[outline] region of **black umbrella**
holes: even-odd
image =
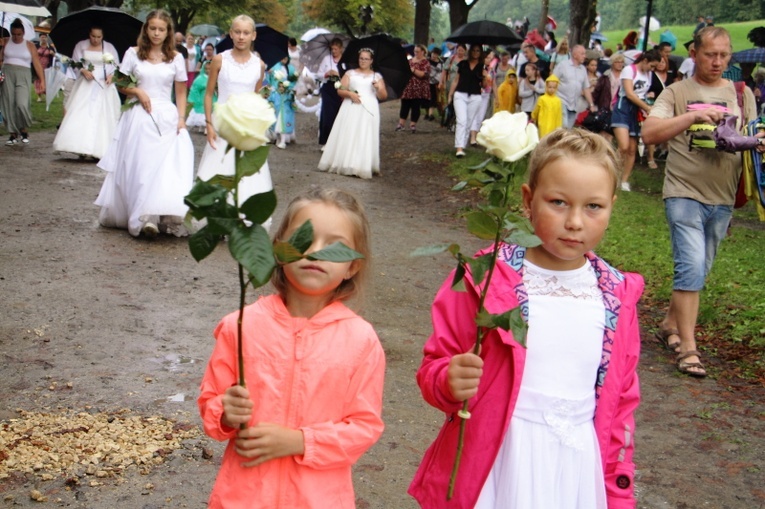
[[[733,53],[732,56],[731,63],[765,63],[765,48],[757,47]]]
[[[361,49],[368,48],[374,52],[373,69],[381,74],[386,84],[389,99],[394,99],[399,97],[412,76],[405,50],[398,41],[386,34],[376,34],[370,36],[351,40],[346,47],[340,62],[347,69],[352,69],[358,67],[358,54]]]
[[[331,53],[331,42],[336,38],[341,40],[345,49],[350,39],[347,35],[336,33],[323,33],[315,36],[310,40],[304,43],[301,51],[300,62],[313,73],[317,72],[319,67],[326,56]]]
[[[75,46],[79,42],[88,38],[91,28],[95,26],[103,30],[104,40],[114,45],[121,61],[128,47],[135,46],[143,24],[140,20],[116,8],[94,6],[68,15],[60,19],[50,33],[50,37],[55,44],[58,52],[71,57]]]
[[[288,36],[272,28],[265,24],[257,24],[256,27],[257,36],[254,45],[254,49],[269,68],[288,56]],[[225,50],[233,48],[233,42],[227,34],[216,46],[216,53],[220,53]]]
[[[519,43],[523,40],[520,35],[502,23],[486,20],[481,20],[463,25],[453,32],[446,40],[459,43],[470,44],[503,45],[510,45]]]

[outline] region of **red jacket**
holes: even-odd
[[[471,417],[466,426],[464,447],[453,499],[447,503],[446,494],[456,449],[460,420],[456,415],[462,404],[452,399],[447,382],[447,367],[452,356],[469,351],[475,342],[476,328],[474,319],[480,292],[467,274],[466,280],[467,292],[458,292],[451,289],[452,275],[448,278],[437,295],[432,308],[433,333],[424,347],[424,357],[416,378],[426,402],[448,414],[436,440],[427,451],[408,492],[425,508],[473,508],[492,467],[509,424],[518,395],[526,354],[525,348],[513,339],[512,334],[498,329],[488,334],[482,344],[481,355],[484,361],[483,374],[477,395],[470,400]],[[640,397],[637,369],[640,350],[640,341],[636,305],[644,286],[642,277],[637,274],[618,272],[591,252],[586,255],[595,269],[604,298],[606,314],[602,357],[596,384],[597,404],[594,423],[602,458],[609,509],[635,508],[636,504],[633,487],[634,477],[633,450],[634,416]],[[500,313],[519,306],[525,319],[528,315],[528,297],[522,281],[522,264],[526,249],[505,244],[501,250],[485,306],[490,313]],[[550,489],[556,489],[551,478]]]

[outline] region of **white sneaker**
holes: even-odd
[[[276,146],[277,148],[282,149],[286,149],[286,143],[282,141],[281,141],[276,144]]]
[[[627,182],[622,182],[621,185],[621,190],[626,192],[630,192],[631,190],[630,184]]]
[[[145,236],[149,238],[153,238],[157,236],[159,232],[158,226],[151,222],[147,222],[142,228],[142,232]]]

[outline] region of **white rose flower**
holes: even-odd
[[[484,146],[489,154],[507,162],[517,161],[533,150],[539,142],[538,128],[533,124],[529,123],[527,115],[523,112],[512,114],[506,111],[501,111],[496,113],[490,118],[484,121],[477,136],[477,141],[480,145]]]
[[[213,117],[213,123],[218,135],[235,148],[244,151],[254,150],[268,142],[267,131],[276,120],[274,110],[267,100],[255,92],[247,92],[230,96],[225,103],[217,105]]]
[[[274,76],[278,82],[283,81],[287,78],[286,77],[285,72],[281,70],[277,70],[279,71],[274,72]]]
[[[340,89],[341,87],[342,86],[340,81],[335,81],[334,85],[335,89]]]
[[[71,60],[69,57],[62,55],[60,56],[60,60],[63,64],[67,64],[71,62]]]
[[[103,56],[103,61],[104,63],[109,64],[114,63],[115,59],[114,60],[114,56],[109,53],[104,53]]]

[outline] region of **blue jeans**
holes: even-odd
[[[683,198],[666,198],[665,209],[670,231],[674,265],[673,289],[683,291],[699,291],[703,289],[706,276],[710,271],[720,243],[725,236],[732,216],[733,207],[724,205],[707,205],[691,199]]]

